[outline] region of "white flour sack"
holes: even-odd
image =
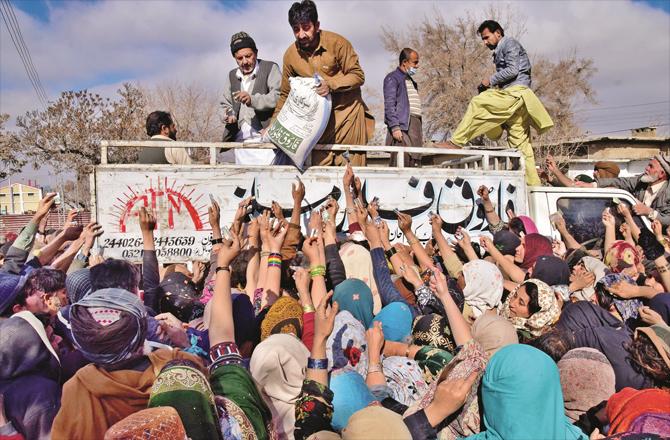
[[[305,159],[321,137],[328,123],[331,112],[331,96],[322,97],[317,94],[314,89],[318,82],[314,78],[290,77],[290,92],[284,105],[278,115],[269,128],[267,135],[271,141],[289,157],[298,168],[302,170]]]

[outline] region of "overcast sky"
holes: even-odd
[[[174,80],[203,83],[215,94],[220,90],[223,77],[234,65],[229,49],[230,35],[244,29],[256,40],[260,57],[280,62],[284,51],[294,38],[286,20],[290,1],[138,1],[13,1],[16,16],[36,69],[50,99],[55,99],[62,90],[88,88],[110,96],[123,81],[135,81],[147,86]],[[555,59],[576,47],[580,56],[593,58],[598,72],[592,81],[598,98],[598,105],[583,107],[579,115],[583,128],[593,134],[626,135],[629,128],[655,123],[666,134],[670,117],[670,0],[630,1],[544,1],[508,2],[527,17],[527,32],[521,42],[531,54],[543,54]],[[340,33],[349,39],[359,54],[366,76],[366,86],[381,90],[382,79],[398,55],[384,51],[380,36],[381,25],[411,32],[413,24],[437,10],[449,21],[469,12],[481,18],[490,2],[455,1],[326,1],[317,1],[322,28]],[[40,106],[3,21],[0,25],[0,112],[16,116]]]

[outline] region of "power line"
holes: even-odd
[[[587,109],[576,109],[575,112],[587,112],[614,109],[626,108],[637,107],[655,105],[667,103],[670,103],[670,100],[666,100],[664,101],[651,102],[634,104],[603,107],[599,107]]]
[[[35,67],[33,63],[31,54],[29,49],[26,44],[22,34],[21,28],[16,17],[13,6],[10,0],[5,0],[5,2],[9,7],[10,14],[13,21],[15,25],[15,28],[18,32],[19,39],[25,53],[27,53],[29,66],[31,67],[38,86],[42,94],[46,101],[48,101],[48,96],[44,88],[40,78]]]
[[[15,24],[12,20],[11,16],[13,12],[11,9],[11,5],[8,0],[0,0],[0,14],[10,35],[13,44],[18,53],[27,75],[36,94],[41,104],[45,105],[47,101],[47,97],[41,84],[39,77],[33,65],[30,64],[28,58],[28,53],[22,49],[26,49],[25,44],[21,45],[21,41],[15,27]]]

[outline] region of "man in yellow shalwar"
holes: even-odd
[[[531,66],[527,53],[518,41],[510,37],[504,37],[504,29],[494,20],[486,20],[478,27],[478,33],[488,48],[493,50],[493,59],[496,66],[496,73],[489,78],[485,78],[480,85],[480,90],[486,89],[471,100],[463,118],[452,135],[450,142],[460,148],[472,139],[483,134],[492,139],[497,139],[502,135],[503,129],[507,130],[507,138],[510,145],[520,151],[525,158],[526,179],[528,186],[542,185],[535,166],[534,152],[530,140],[530,127],[532,126],[541,134],[553,126],[553,121],[540,101],[530,88],[531,80]]]

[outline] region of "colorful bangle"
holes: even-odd
[[[327,358],[323,359],[314,359],[310,357],[308,358],[307,367],[308,369],[327,370],[328,368],[328,360]]]
[[[268,257],[268,267],[277,267],[281,268],[282,262],[281,254],[277,253],[273,253],[271,252]]]
[[[326,272],[326,267],[323,265],[318,265],[311,268],[310,269],[309,273],[311,278],[318,276],[325,276]]]
[[[210,367],[210,373],[214,371],[217,368],[223,365],[240,364],[242,360],[242,358],[238,348],[235,342],[222,342],[210,348],[209,354],[212,364]]]

